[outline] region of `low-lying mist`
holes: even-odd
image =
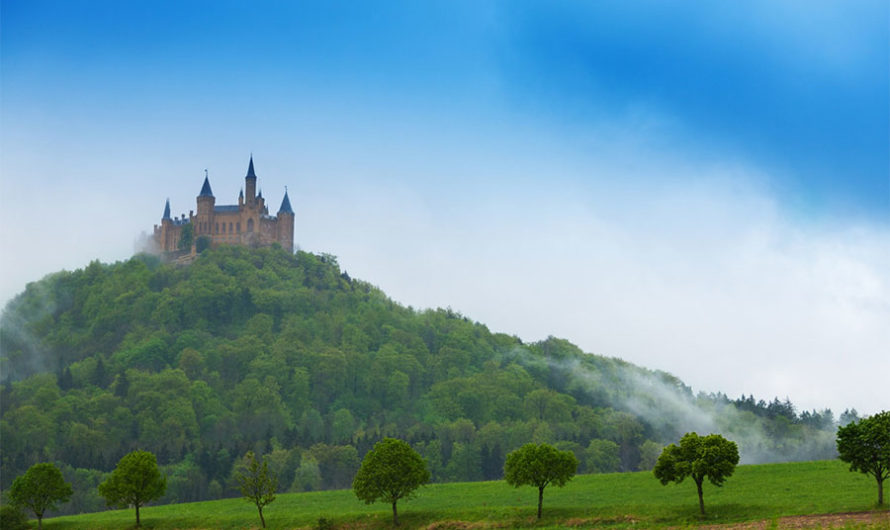
[[[684,433],[692,431],[702,434],[721,434],[739,445],[741,463],[746,464],[827,459],[836,457],[835,438],[837,423],[831,410],[797,413],[790,401],[755,402],[753,397],[732,400],[723,394],[695,393],[677,378],[665,372],[647,370],[618,359],[588,355],[584,357],[573,356],[562,359],[550,355],[546,359],[552,384],[570,393],[581,402],[590,402],[597,406],[606,406],[633,414],[647,425],[649,438],[661,445],[677,442]],[[509,355],[522,363],[534,364],[541,361],[526,350],[515,349]],[[841,421],[848,421],[856,415],[855,411],[843,413]]]

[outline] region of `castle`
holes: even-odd
[[[157,249],[164,253],[181,252],[193,255],[207,247],[214,247],[221,244],[233,244],[249,246],[268,246],[276,243],[289,252],[294,252],[294,214],[286,191],[276,216],[270,216],[261,191],[257,194],[257,179],[251,154],[244,187],[239,196],[237,205],[217,205],[205,169],[205,178],[197,200],[197,213],[190,211],[188,217],[171,218],[169,198],[167,199],[160,225],[154,225],[153,239]]]

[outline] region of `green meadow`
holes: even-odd
[[[435,484],[422,487],[415,499],[399,503],[401,528],[589,528],[593,527],[624,528],[681,527],[774,520],[787,516],[855,512],[876,510],[877,490],[873,478],[857,473],[852,473],[839,461],[812,462],[740,466],[721,489],[706,483],[705,492],[706,517],[699,517],[694,483],[690,481],[663,486],[648,472],[576,476],[565,488],[546,488],[544,498],[544,518],[535,522],[536,489],[530,487],[512,488],[503,481]],[[263,511],[269,528],[315,528],[322,517],[332,522],[335,528],[387,528],[391,526],[391,508],[384,504],[366,505],[357,500],[350,489],[296,494],[282,494]],[[242,498],[206,502],[148,507],[141,510],[143,527],[162,529],[244,529],[260,527],[255,506]],[[79,528],[106,529],[130,528],[135,524],[134,509],[53,518],[45,521],[45,529],[54,530]],[[890,528],[887,518],[868,527]]]

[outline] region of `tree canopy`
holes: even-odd
[[[504,470],[505,479],[507,483],[515,487],[526,485],[538,487],[538,495],[537,518],[540,519],[542,515],[543,490],[550,484],[560,487],[564,486],[575,474],[578,466],[578,460],[571,451],[561,451],[546,443],[539,444],[529,443],[507,455]]]
[[[60,470],[53,463],[39,463],[30,467],[25,474],[14,480],[8,494],[12,504],[31,510],[38,519],[38,527],[42,529],[42,518],[47,510],[55,510],[58,503],[68,501],[73,493],[72,486],[65,481]]]
[[[165,493],[167,481],[158,468],[155,455],[146,451],[134,451],[124,456],[109,477],[99,485],[99,491],[109,505],[125,508],[131,505],[135,507],[136,519],[136,527],[140,526],[140,507],[153,500],[160,498]]]
[[[700,436],[693,432],[683,435],[678,445],[671,444],[664,448],[655,465],[653,472],[663,485],[672,482],[680,483],[688,476],[692,478],[696,485],[698,494],[700,513],[705,514],[702,485],[705,478],[718,487],[722,485],[726,479],[732,475],[739,460],[738,445],[718,434]]]
[[[411,498],[418,487],[430,481],[430,473],[423,458],[405,442],[398,439],[386,438],[374,445],[374,448],[365,455],[360,468],[353,481],[353,490],[356,496],[367,504],[379,501],[391,503],[394,525],[399,525],[397,506],[398,500]]]
[[[878,504],[883,506],[883,481],[890,477],[890,410],[882,412],[838,428],[837,439],[837,447],[840,459],[850,464],[850,471],[857,471],[874,477],[878,487]]]

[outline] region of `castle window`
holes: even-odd
[[[233,223],[231,222],[229,222],[228,229],[229,229],[229,233],[232,233],[233,231]]]
[[[247,232],[252,233],[254,230],[254,223],[253,219],[248,219],[247,222]]]
[[[215,223],[215,233],[219,233],[219,223],[217,223],[219,222]]]
[[[236,232],[239,233],[241,232],[240,222],[237,222],[236,225]]]
[[[222,225],[222,232],[225,233],[226,233],[226,225],[224,222]]]

